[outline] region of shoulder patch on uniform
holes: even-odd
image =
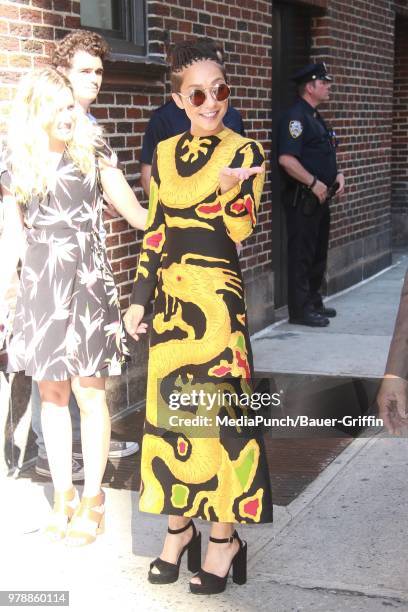
[[[290,135],[294,138],[298,138],[302,133],[303,131],[303,127],[302,123],[298,120],[293,120],[289,122],[289,131]]]

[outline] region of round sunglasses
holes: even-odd
[[[201,106],[205,102],[206,98],[206,92],[209,91],[212,98],[217,101],[221,102],[226,100],[229,98],[231,91],[229,87],[226,83],[221,83],[212,87],[203,89],[196,89],[192,90],[190,94],[186,95],[178,91],[178,95],[184,98],[187,98],[192,106],[197,107]]]

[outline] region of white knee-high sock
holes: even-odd
[[[68,406],[59,406],[50,402],[43,402],[41,410],[41,418],[45,447],[55,490],[61,492],[66,491],[72,487],[72,424]]]
[[[92,497],[99,493],[103,476],[106,466],[109,449],[111,427],[109,414],[104,392],[98,391],[91,393],[87,393],[86,399],[81,398],[79,402],[81,413],[81,436],[85,478],[83,496]]]

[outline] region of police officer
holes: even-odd
[[[278,148],[278,158],[284,179],[283,201],[285,206],[288,238],[288,298],[289,322],[316,327],[323,327],[329,324],[329,317],[336,317],[336,311],[323,305],[320,289],[326,268],[330,219],[330,200],[344,191],[344,177],[337,167],[335,134],[324,121],[316,107],[329,99],[332,78],[328,74],[324,63],[308,64],[292,77],[298,87],[299,99],[283,116],[279,125]]]

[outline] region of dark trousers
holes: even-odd
[[[322,304],[320,289],[323,280],[326,267],[329,236],[330,218],[330,211],[327,203],[318,206],[313,214],[308,216],[303,213],[301,205],[292,206],[293,198],[289,196],[285,202],[288,242],[288,309],[290,318],[302,317],[304,312]]]

